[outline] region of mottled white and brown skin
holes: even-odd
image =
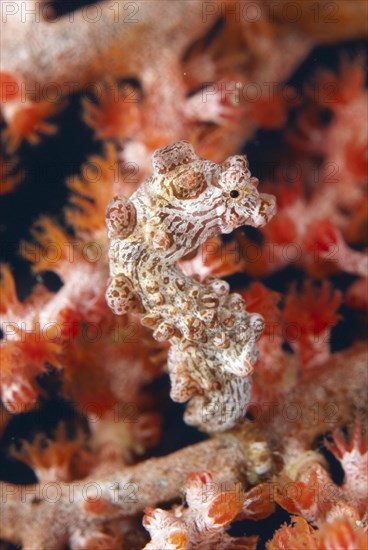
[[[190,401],[186,414],[186,421],[208,431],[229,429],[243,416],[249,399],[251,383],[250,374],[257,355],[255,344],[264,328],[262,316],[246,313],[244,301],[239,294],[229,293],[229,285],[220,279],[208,278],[202,283],[184,276],[176,264],[178,260],[215,235],[231,232],[235,228],[246,224],[256,227],[264,225],[275,214],[275,202],[272,196],[258,193],[256,186],[258,181],[251,176],[246,158],[242,156],[233,156],[220,165],[199,158],[190,143],[182,141],[158,150],[153,154],[153,175],[128,199],[114,197],[107,210],[107,222],[111,244],[109,253],[111,278],[106,295],[108,304],[118,316],[132,311],[141,317],[141,322],[154,330],[154,336],[158,341],[169,340],[171,344],[168,360],[168,367],[172,384],[171,397],[178,402]]]

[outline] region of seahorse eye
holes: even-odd
[[[235,198],[237,198],[239,195],[239,191],[235,190],[231,190],[230,193],[230,197]]]

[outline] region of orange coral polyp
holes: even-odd
[[[244,498],[242,492],[238,490],[234,490],[234,492],[226,491],[221,492],[212,502],[208,512],[209,518],[213,519],[215,525],[225,525],[231,523],[240,512],[242,510]]]
[[[330,523],[324,523],[320,529],[318,537],[318,549],[322,548],[324,550],[365,550],[368,546],[368,533],[364,531],[364,527],[355,525],[350,518],[345,516],[337,519]]]
[[[293,481],[287,477],[279,478],[280,484],[277,484],[276,499],[277,503],[290,513],[302,515],[310,510],[317,504],[320,490],[318,483],[317,473],[313,470],[309,476],[307,482],[299,481]]]
[[[265,227],[263,231],[267,239],[271,243],[276,243],[280,244],[285,245],[295,242],[297,238],[298,234],[296,226],[293,220],[285,213],[281,212],[278,216],[271,220],[270,224]]]
[[[104,148],[104,153],[102,156],[92,155],[82,167],[80,176],[73,176],[67,179],[67,186],[73,192],[66,210],[66,219],[75,230],[77,234],[84,236],[89,234],[95,235],[105,230],[105,214],[106,206],[114,192],[114,187],[119,185],[120,179],[117,154],[113,143],[107,143]],[[90,175],[92,170],[93,176]]]
[[[251,104],[247,114],[252,119],[263,128],[274,129],[282,127],[285,123],[287,119],[288,111],[300,103],[296,96],[296,91],[291,87],[285,87],[282,91],[278,91],[263,98],[263,97]]]
[[[365,60],[361,54],[352,62],[345,57],[342,61],[339,72],[339,74],[327,70],[321,71],[317,77],[320,93],[318,98],[321,104],[333,110],[337,109],[342,105],[347,105],[364,90],[366,77],[364,64]]]
[[[10,119],[7,127],[4,132],[4,136],[7,149],[10,153],[14,152],[24,140],[28,141],[31,145],[35,145],[39,143],[41,138],[39,134],[54,135],[57,131],[57,126],[45,120],[59,113],[64,107],[65,103],[53,103],[46,101],[40,102],[29,102],[24,105],[21,104]]]
[[[6,72],[0,71],[0,101],[5,103],[9,101],[12,101],[18,98],[20,93],[20,88],[18,79],[13,75]]]
[[[173,545],[174,545],[176,550],[185,550],[188,548],[189,540],[188,535],[183,531],[177,531],[177,532],[170,534],[168,538],[168,542]]]
[[[250,312],[257,312],[263,316],[265,323],[264,336],[272,330],[272,333],[275,324],[279,321],[280,316],[280,312],[278,305],[281,299],[281,294],[268,288],[260,282],[253,282],[242,294],[246,302],[247,308]]]
[[[307,281],[304,286],[304,293],[299,295],[294,284],[285,301],[285,306],[282,314],[284,319],[288,324],[288,333],[292,338],[297,339],[307,334],[316,335],[323,333],[326,329],[331,328],[336,324],[340,317],[335,313],[341,304],[342,298],[341,292],[332,289],[328,281],[324,281],[320,290],[314,289],[311,281]]]
[[[267,542],[267,550],[320,550],[314,537],[314,529],[301,517],[295,517],[293,520],[293,525],[284,525],[276,532],[271,541]]]
[[[137,93],[130,85],[120,86],[112,79],[103,82],[98,90],[97,99],[97,104],[86,98],[83,99],[83,103],[84,111],[83,116],[84,120],[95,132],[96,136],[100,139],[118,138],[122,139],[135,133],[139,129],[140,120]]]
[[[15,281],[9,266],[1,263],[0,268],[0,313],[5,313],[8,309],[11,310],[16,311],[20,306],[16,291]]]
[[[6,194],[15,190],[24,178],[25,172],[21,170],[18,170],[18,161],[17,157],[5,158],[0,152],[0,195]]]
[[[366,176],[368,172],[368,143],[358,144],[353,140],[346,145],[346,153],[345,157],[347,168],[352,175],[356,178],[358,182],[362,182],[364,184],[366,180]]]
[[[308,231],[304,241],[304,245],[307,251],[312,253],[321,252],[327,253],[335,246],[337,245],[338,239],[336,229],[331,221],[327,220],[319,220],[314,222],[308,227]]]

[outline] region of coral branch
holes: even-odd
[[[194,468],[211,471],[218,484],[228,487],[243,479],[245,455],[240,440],[233,439],[226,442],[214,439],[188,447],[171,455],[156,459],[151,459],[132,467],[124,468],[106,476],[97,477],[93,475],[80,481],[71,483],[45,483],[33,486],[16,486],[9,484],[1,484],[2,526],[2,537],[16,544],[21,544],[25,550],[36,548],[61,549],[72,540],[71,549],[81,548],[78,533],[91,531],[95,533],[104,532],[104,528],[109,521],[136,515],[145,509],[180,497],[182,489]],[[89,505],[91,498],[95,505]]]
[[[50,83],[56,83],[66,87],[65,92],[73,92],[104,75],[108,66],[110,75],[119,77],[134,76],[137,69],[142,63],[147,63],[147,57],[150,53],[146,46],[148,42],[152,44],[168,42],[170,36],[170,48],[173,56],[180,57],[184,52],[185,48],[211,25],[215,19],[214,15],[203,18],[202,13],[202,5],[195,0],[185,0],[178,2],[165,2],[165,18],[155,1],[145,1],[139,0],[133,4],[134,12],[127,10],[123,3],[117,2],[112,5],[108,2],[102,2],[97,5],[98,15],[85,9],[63,17],[52,23],[40,20],[41,2],[29,2],[28,10],[35,9],[36,16],[24,16],[24,6],[22,0],[15,0],[13,8],[7,15],[1,34],[3,70],[12,74],[21,75],[24,83],[33,84],[36,80],[41,87]],[[141,36],[145,34],[145,41],[141,41]],[[180,32],[174,31],[180,27]]]
[[[309,449],[316,438],[326,432],[346,425],[356,416],[361,414],[365,418],[367,401],[365,389],[367,382],[367,350],[365,345],[357,344],[350,349],[332,355],[327,362],[312,371],[305,373],[301,380],[285,393],[273,398],[272,402],[264,404],[265,409],[259,419],[260,425],[263,430],[271,448],[281,452],[285,463],[291,461],[303,450]],[[340,380],[344,380],[343,386]]]

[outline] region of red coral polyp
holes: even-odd
[[[6,72],[0,71],[0,101],[5,103],[14,100],[18,98],[20,93],[20,88],[18,79],[12,74]]]
[[[282,316],[287,325],[287,333],[291,339],[299,339],[306,335],[319,335],[336,324],[340,317],[336,312],[341,304],[342,298],[341,292],[332,289],[329,281],[324,281],[319,289],[315,288],[311,281],[306,281],[303,288],[303,292],[299,293],[294,285],[285,300],[285,304]]]
[[[328,253],[331,249],[337,245],[338,241],[337,231],[332,222],[328,220],[319,220],[309,225],[306,237],[304,239],[304,245],[306,250],[311,253],[321,252],[324,253]]]

